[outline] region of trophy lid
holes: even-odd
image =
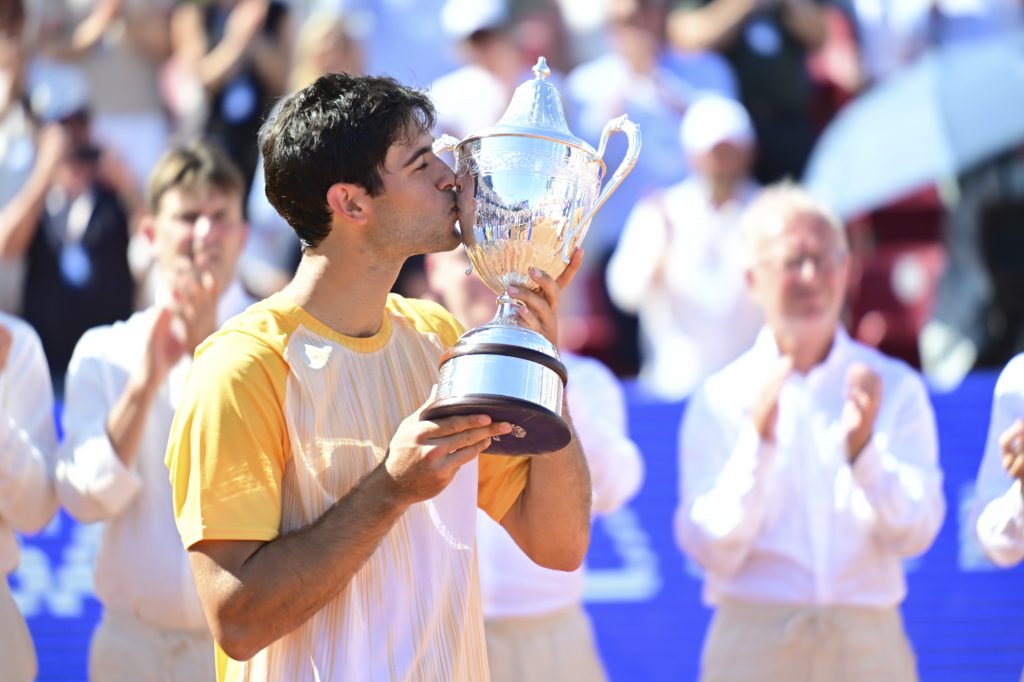
[[[592,154],[597,154],[592,146],[574,135],[569,130],[558,89],[548,79],[551,73],[545,59],[542,55],[533,69],[534,78],[523,83],[515,90],[507,110],[496,124],[466,138],[471,139],[502,135],[515,135],[546,138],[568,145],[581,148]]]

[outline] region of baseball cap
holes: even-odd
[[[31,108],[38,118],[44,122],[57,122],[89,109],[89,94],[87,81],[83,73],[76,67],[55,62],[45,62],[38,60],[30,67],[28,93]]]
[[[692,103],[685,113],[680,129],[680,138],[684,149],[690,156],[705,153],[722,142],[729,142],[743,146],[753,145],[756,138],[750,118],[744,106],[733,99],[718,95],[703,95]]]
[[[467,39],[478,31],[498,28],[504,25],[508,18],[508,10],[505,0],[447,0],[441,9],[441,22],[443,30],[450,39],[458,41]]]

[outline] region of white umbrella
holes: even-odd
[[[824,131],[809,160],[803,181],[810,191],[831,206],[843,219],[871,210],[936,181],[954,176],[960,171],[1024,141],[1024,32],[1016,31],[999,38],[933,50],[903,72],[874,87],[844,109]]]

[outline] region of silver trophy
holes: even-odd
[[[548,79],[550,72],[542,56],[533,70],[535,77],[517,88],[507,110],[497,124],[460,140],[444,135],[434,143],[434,153],[455,152],[458,214],[463,244],[478,275],[499,297],[495,319],[466,333],[442,358],[435,402],[423,412],[426,419],[469,414],[489,414],[493,420],[512,423],[512,433],[495,439],[487,452],[505,454],[540,454],[560,449],[569,443],[572,433],[561,416],[563,393],[568,375],[556,349],[544,336],[521,325],[516,309],[520,303],[508,295],[508,286],[538,289],[528,272],[534,266],[557,278],[564,270],[576,246],[581,242],[594,215],[634,166],[641,146],[640,128],[623,114],[604,126],[597,151],[569,131],[558,91]],[[606,169],[602,159],[609,137],[623,131],[629,140],[626,156],[602,190],[601,183]]]

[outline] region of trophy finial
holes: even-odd
[[[536,79],[547,79],[551,73],[544,56],[540,56],[537,63],[532,70]]]

